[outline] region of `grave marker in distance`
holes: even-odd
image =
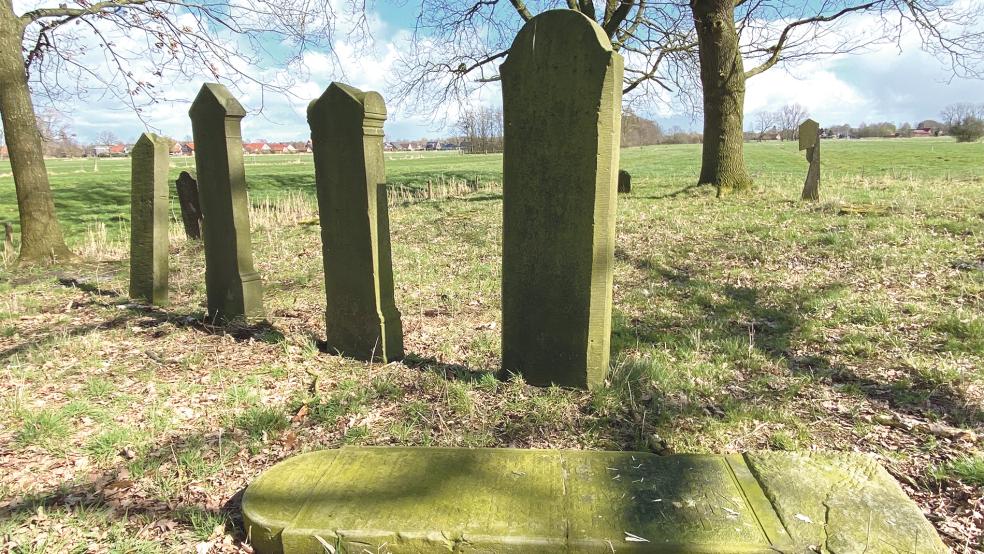
[[[618,193],[631,193],[631,175],[625,170],[619,170],[618,175]]]
[[[354,357],[388,362],[403,358],[402,317],[395,305],[383,152],[383,125],[387,114],[383,98],[376,92],[366,92],[338,82],[331,84],[322,96],[310,104],[307,116],[311,131],[322,238],[326,297],[326,331],[328,348]]]
[[[518,372],[531,384],[589,388],[602,382],[608,369],[610,352],[612,274],[619,151],[622,61],[599,25],[576,10],[547,10],[529,21],[518,34],[501,69],[506,136],[503,167],[502,372]]]
[[[812,119],[808,119],[799,126],[799,150],[806,150],[806,159],[809,163],[809,168],[801,196],[801,200],[819,200],[820,162],[820,131],[819,124]]]
[[[201,233],[202,213],[200,205],[199,193],[197,181],[188,172],[182,171],[175,183],[178,194],[184,229],[188,238],[201,240]]]
[[[241,121],[246,112],[242,106],[222,84],[206,83],[201,89],[190,109],[194,140],[196,144],[195,155],[200,198],[204,224],[207,300],[209,319],[232,323],[260,318],[264,315],[260,274],[255,271],[252,258],[248,202],[245,178],[241,132]]]
[[[140,299],[154,305],[162,306],[168,304],[168,245],[169,193],[167,179],[169,167],[169,143],[167,139],[148,133],[143,133],[134,146],[131,155],[131,223],[129,296],[133,299]]]

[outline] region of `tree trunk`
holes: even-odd
[[[743,154],[743,117],[745,86],[745,75],[734,20],[734,0],[690,0],[698,37],[700,70],[703,94],[704,124],[702,163],[699,183],[716,185],[719,196],[734,191],[741,191],[751,188],[752,181],[746,169]]]
[[[17,197],[21,229],[20,262],[53,262],[74,257],[65,244],[61,228],[57,220],[43,154],[41,138],[30,93],[22,50],[23,24],[14,14],[10,0],[0,0],[0,111]]]

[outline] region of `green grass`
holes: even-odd
[[[984,456],[979,455],[963,457],[952,461],[934,470],[934,475],[938,478],[949,478],[959,480],[969,485],[975,485],[980,487],[984,487]]]
[[[984,168],[980,162],[984,154],[984,143],[958,144],[949,138],[846,141],[824,141],[822,175],[824,180],[873,178],[966,180],[984,178]],[[103,158],[99,159],[48,160],[47,165],[54,193],[57,212],[69,235],[79,237],[92,230],[94,225],[103,224],[112,238],[126,236],[129,223],[129,180],[130,166],[128,158]],[[437,187],[456,180],[471,183],[498,182],[501,178],[501,155],[468,155],[434,152],[387,152],[387,181],[392,191],[402,188],[425,189],[429,183]],[[257,203],[297,191],[313,196],[313,162],[310,154],[247,156],[245,168],[252,202]],[[667,145],[623,150],[621,165],[637,179],[657,179],[678,183],[681,188],[693,183],[699,169],[699,156],[695,156],[696,145]],[[777,178],[801,180],[805,171],[805,161],[794,142],[746,143],[746,159],[749,170],[757,180],[771,181]],[[8,161],[0,161],[0,221],[18,222],[13,183]],[[183,171],[194,171],[194,159],[189,157],[172,158],[171,183]],[[869,189],[859,196],[861,201],[870,201],[873,197]],[[177,214],[176,194],[172,188],[172,213]],[[844,240],[836,235],[821,235],[824,241]]]
[[[921,505],[959,523],[946,529],[977,529],[968,499],[981,496],[979,452],[968,441],[882,424],[875,414],[984,432],[984,355],[982,333],[984,273],[960,263],[980,260],[984,225],[984,145],[935,140],[825,141],[821,203],[798,201],[807,163],[791,143],[747,143],[747,159],[757,185],[746,195],[717,199],[709,187],[694,187],[700,151],[696,145],[623,149],[621,164],[633,174],[633,193],[618,198],[611,370],[606,384],[591,392],[527,386],[519,377],[499,381],[502,202],[498,186],[502,156],[404,155],[387,156],[396,303],[402,313],[407,359],[383,366],[322,353],[325,299],[310,157],[269,157],[249,161],[254,259],[263,279],[268,325],[239,330],[202,327],[204,291],[202,246],[185,239],[176,220],[171,238],[170,306],[156,311],[126,306],[128,160],[99,160],[99,173],[74,173],[83,162],[52,162],[54,193],[71,243],[89,262],[57,270],[89,283],[83,287],[63,286],[47,270],[0,268],[0,443],[9,444],[2,466],[29,471],[0,473],[1,498],[22,502],[0,526],[0,536],[33,537],[39,504],[64,534],[50,537],[48,551],[70,551],[94,542],[101,551],[192,551],[221,525],[235,533],[223,505],[263,469],[290,454],[345,444],[650,450],[660,453],[806,449],[846,450],[879,454],[895,475],[907,476]],[[0,177],[0,217],[13,217],[13,192],[9,177]],[[439,194],[432,200],[406,195],[400,187],[426,189],[428,181]],[[126,514],[105,506],[125,499]],[[473,193],[459,181],[484,182]],[[960,481],[962,487],[940,486],[939,480]],[[113,482],[123,482],[117,493],[104,493]],[[976,545],[979,534],[960,538]]]

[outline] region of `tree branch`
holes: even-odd
[[[524,0],[510,0],[510,2],[525,22],[532,19],[532,15],[525,4]]]
[[[63,5],[57,8],[41,8],[27,12],[20,17],[21,21],[27,24],[46,18],[62,17],[67,18],[76,18],[99,13],[109,9],[145,4],[151,0],[106,0],[91,5],[85,8],[70,8],[63,4]]]
[[[782,51],[786,44],[792,31],[799,26],[815,23],[831,22],[847,14],[870,9],[881,2],[877,0],[863,4],[845,8],[834,14],[829,16],[816,16],[795,21],[787,25],[783,30],[775,45],[767,49],[771,54],[767,60],[758,66],[745,72],[745,80],[753,77],[769,69],[774,66],[780,61]]]

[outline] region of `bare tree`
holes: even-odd
[[[480,153],[501,152],[503,147],[503,115],[501,109],[484,107],[476,109],[469,107],[462,112],[458,122],[458,128],[465,142],[462,147],[465,152],[472,153]]]
[[[764,110],[757,112],[754,116],[754,129],[758,134],[758,140],[760,141],[770,132],[774,133],[776,125],[776,113],[770,111]]]
[[[975,142],[984,137],[984,104],[956,103],[948,106],[943,110],[942,114],[950,135],[955,137],[958,142]]]
[[[111,145],[118,144],[120,141],[116,134],[111,131],[107,130],[99,132],[95,138],[96,144],[105,145]]]
[[[192,0],[77,0],[15,13],[12,0],[0,0],[0,111],[7,140],[18,201],[21,229],[20,262],[72,258],[57,220],[42,152],[42,138],[34,114],[34,96],[56,102],[64,96],[80,97],[92,91],[116,97],[139,114],[142,106],[167,97],[154,83],[204,75],[216,80],[251,81],[265,90],[286,90],[285,82],[268,83],[258,67],[298,65],[304,52],[313,47],[332,51],[337,24],[343,19],[335,10],[338,3],[327,0],[278,0],[203,2]],[[362,2],[354,0],[346,7],[345,25],[352,41],[358,43],[369,34]]]
[[[806,3],[789,0],[606,0],[597,7],[592,0],[567,0],[566,6],[596,20],[625,59],[624,95],[627,103],[670,101],[703,113],[704,124],[702,162],[699,182],[715,184],[720,193],[748,188],[752,183],[742,156],[745,80],[788,63],[840,53],[861,52],[873,43],[898,42],[911,35],[920,37],[924,49],[938,56],[957,76],[978,77],[984,38],[979,28],[982,5],[951,0],[824,0]],[[555,1],[529,4],[522,0],[509,0],[509,7],[497,0],[422,0],[411,47],[402,54],[394,85],[397,100],[419,109],[437,110],[455,102],[466,104],[479,87],[498,80],[497,65],[503,60],[518,29],[540,11],[559,7]],[[864,16],[864,33],[849,29],[850,22]]]
[[[782,106],[775,114],[776,124],[783,140],[796,140],[798,137],[798,130],[801,123],[810,117],[808,110],[799,104],[795,103]]]

